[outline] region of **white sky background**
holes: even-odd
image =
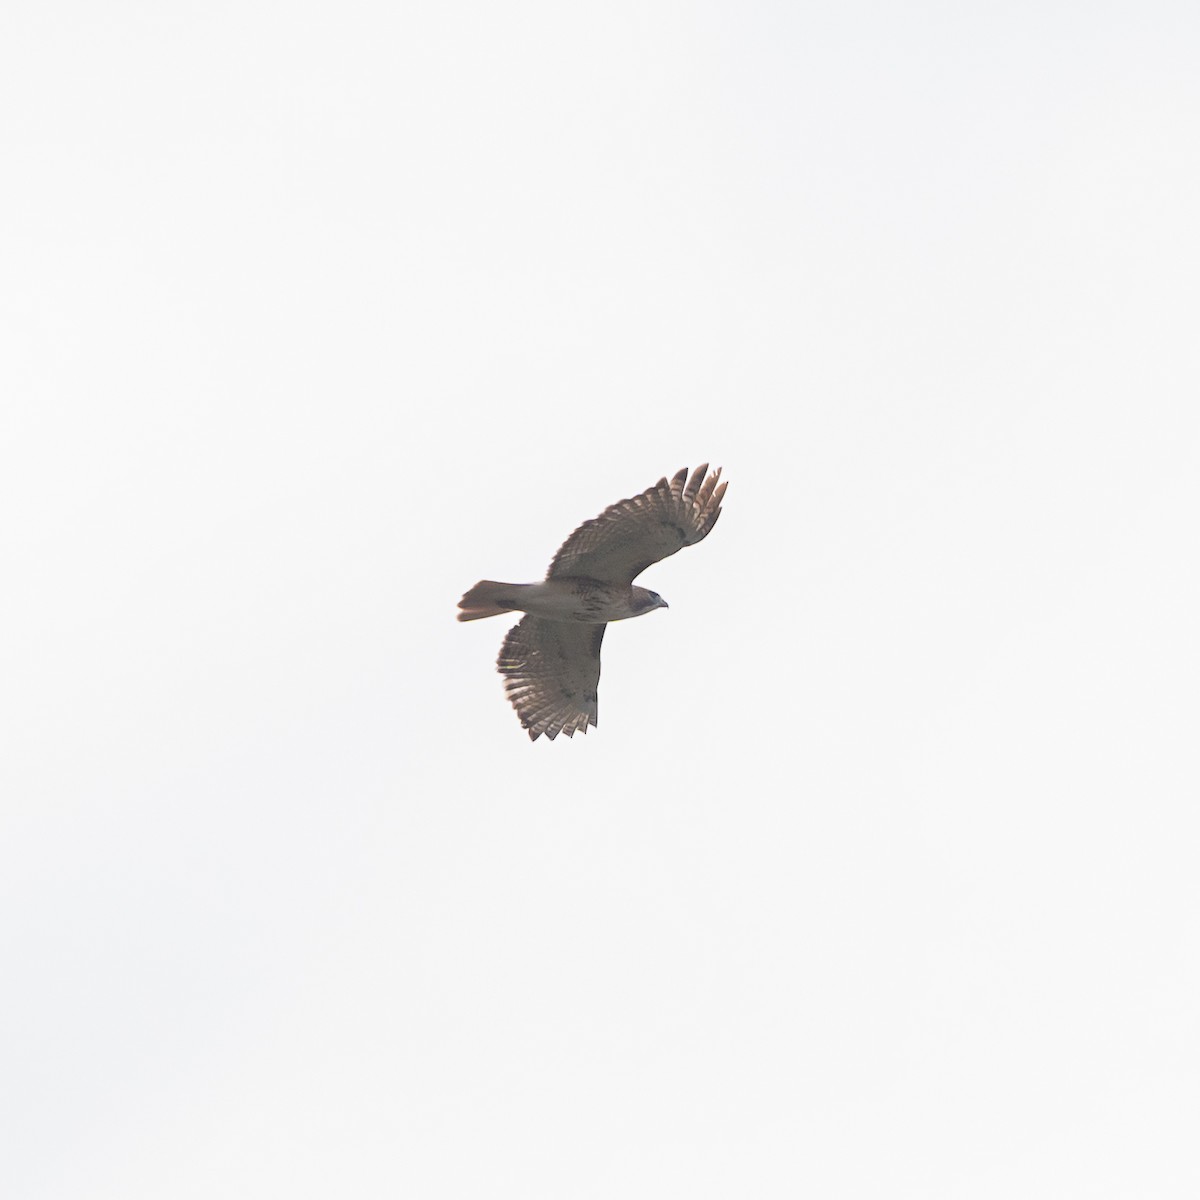
[[[1200,1193],[1200,886],[1197,881],[1200,156],[1200,16],[1192,3],[12,5],[0,41],[0,124],[7,181],[0,196],[0,492],[2,721],[0,1191],[29,1200],[299,1197],[1192,1197]],[[455,600],[478,577],[536,580],[574,525],[675,470],[710,459],[731,482],[715,535],[643,576],[672,608],[608,631],[597,731],[530,745],[492,669],[505,623],[455,624]]]

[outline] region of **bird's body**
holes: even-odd
[[[550,739],[598,724],[597,689],[600,670],[599,652],[606,624],[669,607],[659,594],[631,583],[647,566],[707,537],[718,517],[727,484],[719,484],[720,469],[706,477],[706,463],[690,474],[683,470],[633,498],[619,502],[577,528],[558,551],[543,582],[523,585],[481,580],[460,599],[458,620],[469,621],[518,610],[527,614],[507,635],[496,666],[506,678],[507,693],[532,740],[544,733]]]
[[[508,611],[519,611],[548,620],[600,624],[635,617],[667,605],[657,594],[640,587],[609,583],[585,577],[564,577],[531,584],[509,584],[482,580],[460,600],[459,621],[474,620]]]

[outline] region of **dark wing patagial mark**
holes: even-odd
[[[533,741],[544,733],[551,741],[562,731],[569,737],[598,723],[597,691],[600,672],[600,649],[606,625],[547,620],[527,614],[506,636],[496,667],[505,678],[505,689],[522,724]]]
[[[638,496],[616,503],[575,530],[554,556],[546,578],[584,577],[626,585],[650,565],[707,536],[720,516],[720,506],[727,484],[719,484],[721,469],[705,477],[709,464],[702,464],[689,475],[685,467],[669,481],[665,478]]]

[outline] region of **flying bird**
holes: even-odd
[[[556,553],[544,582],[520,585],[481,580],[460,599],[458,621],[470,621],[517,610],[526,614],[507,634],[497,662],[509,699],[532,741],[544,734],[552,741],[562,731],[569,737],[598,723],[597,689],[600,672],[600,650],[607,623],[639,616],[669,605],[656,593],[632,583],[648,566],[706,538],[718,519],[727,483],[719,483],[721,469],[709,474],[707,462],[689,473],[686,468],[632,498],[618,502],[578,527]]]

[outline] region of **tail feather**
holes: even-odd
[[[513,585],[483,579],[463,595],[458,605],[460,611],[457,616],[458,621],[470,621],[514,611],[512,591]]]

